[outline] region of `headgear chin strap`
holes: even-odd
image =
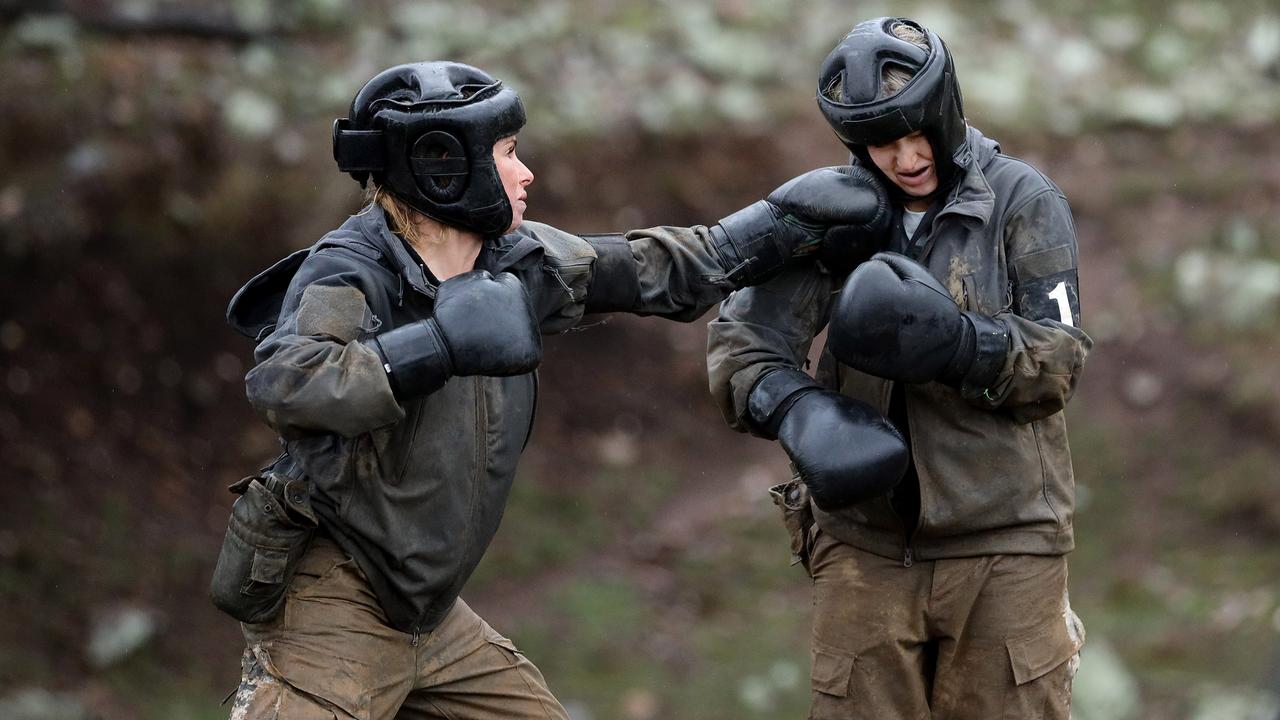
[[[499,139],[516,134],[525,124],[525,113],[517,93],[483,71],[461,63],[438,61],[400,65],[383,71],[366,83],[353,99],[348,117],[334,120],[332,152],[340,170],[348,173],[364,186],[371,176],[374,182],[425,215],[443,223],[493,237],[506,232],[512,221],[512,209],[493,159],[493,146]]]
[[[882,17],[858,23],[823,61],[819,76],[817,103],[837,136],[868,169],[879,173],[867,150],[868,145],[883,145],[920,130],[931,143],[940,190],[951,186],[973,160],[967,141],[961,94],[950,53],[937,34],[906,18]],[[901,90],[889,96],[884,88],[884,69],[890,66],[897,66],[913,76]],[[892,28],[900,24],[916,28],[927,40],[928,50],[893,35]]]

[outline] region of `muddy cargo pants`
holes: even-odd
[[[809,559],[814,585],[814,610],[811,718],[849,720],[997,720],[1068,719],[1072,681],[1084,637],[1083,628],[1067,601],[1067,566],[1065,556],[997,555],[910,563],[881,557],[845,544],[815,529]]]
[[[489,719],[506,718],[568,720],[567,713],[552,695],[536,667],[459,599],[435,631],[416,640],[390,627],[361,570],[329,538],[317,537],[303,558],[289,588],[283,613],[272,622],[243,626],[247,645],[242,661],[242,682],[234,697],[231,720],[348,720]]]

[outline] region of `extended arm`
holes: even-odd
[[[876,179],[860,167],[821,168],[794,178],[762,200],[727,216],[714,225],[685,228],[662,227],[633,231],[625,235],[588,237],[598,258],[586,297],[586,313],[618,311],[658,315],[687,320],[695,318],[733,289],[758,284],[778,274],[792,258],[816,253],[825,243],[862,244],[872,247],[882,242],[889,217],[887,197]]]

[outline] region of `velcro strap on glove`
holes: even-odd
[[[625,312],[635,308],[640,298],[640,282],[638,276],[637,264],[629,243],[623,235],[589,235],[583,236],[596,252],[597,258],[594,264],[592,277],[585,299],[585,313]]]
[[[809,392],[820,390],[821,386],[812,377],[797,368],[779,368],[766,372],[755,384],[748,395],[748,411],[745,418],[753,430],[759,435],[768,439],[777,439],[779,426],[787,413],[801,397]]]
[[[963,379],[963,386],[983,390],[992,387],[1006,361],[1008,355],[1011,339],[1007,326],[1002,321],[988,316],[964,311],[963,315],[971,321],[975,333],[974,355],[968,370]]]
[[[736,287],[753,284],[781,266],[787,258],[783,256],[774,237],[777,230],[776,207],[763,199],[720,220],[718,224],[709,228],[713,248],[719,257],[727,282]]]
[[[377,336],[373,339],[373,347],[378,353],[388,376],[393,393],[399,399],[410,399],[424,396],[440,388],[453,373],[453,362],[447,345],[437,323],[432,318],[416,322]]]

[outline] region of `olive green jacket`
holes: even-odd
[[[911,450],[919,478],[920,510],[912,536],[885,496],[830,514],[813,507],[818,527],[844,542],[885,557],[929,559],[1004,553],[1061,554],[1073,549],[1074,482],[1063,409],[1075,389],[1093,340],[1081,330],[1076,285],[1077,247],[1074,224],[1065,197],[1051,181],[1026,163],[999,153],[998,145],[971,128],[968,141],[976,160],[953,189],[927,232],[922,232],[908,252],[944,284],[962,309],[997,317],[1009,327],[1011,342],[1001,371],[992,387],[957,390],[934,382],[907,386],[905,395]],[[753,431],[746,420],[748,393],[764,372],[777,367],[805,367],[812,340],[823,330],[842,279],[815,264],[793,266],[769,283],[735,292],[709,327],[708,366],[711,391],[730,425],[743,432]],[[888,413],[893,383],[839,364],[824,347],[816,375],[821,384]]]
[[[255,366],[246,377],[248,401],[280,435],[286,450],[310,480],[313,506],[324,530],[358,561],[393,626],[407,633],[429,632],[448,612],[497,530],[521,453],[531,431],[537,394],[536,373],[507,377],[455,377],[426,397],[398,401],[370,341],[376,335],[431,316],[437,286],[388,227],[382,210],[375,207],[353,217],[309,249],[296,252],[249,282],[233,299],[228,318],[235,328],[258,341]],[[565,331],[582,319],[591,297],[609,296],[604,308],[692,321],[728,292],[706,228],[655,228],[607,238],[586,238],[527,221],[515,231],[482,248],[476,268],[514,274],[524,283],[544,334]],[[608,282],[628,286],[611,294]]]

